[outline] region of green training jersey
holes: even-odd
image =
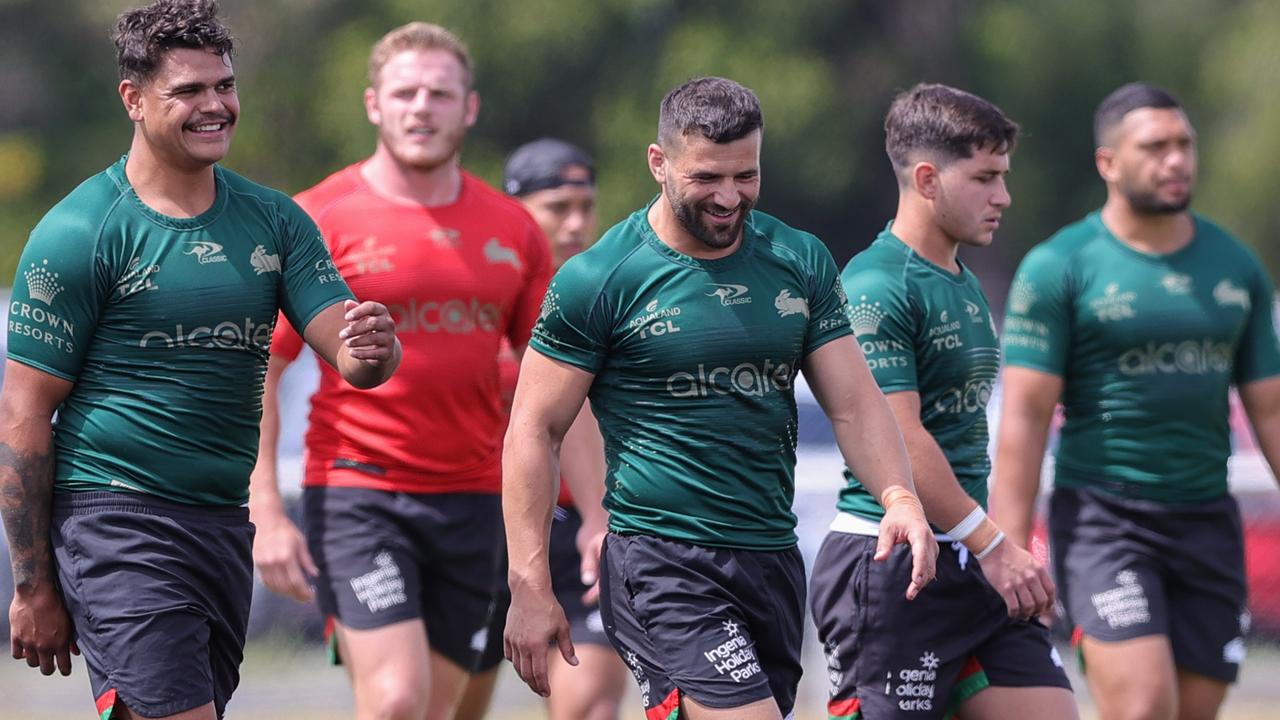
[[[311,219],[286,196],[215,166],[216,200],[205,213],[188,219],[163,216],[142,203],[126,179],[124,159],[86,181],[48,212],[31,234],[20,261],[9,309],[8,358],[75,384],[58,411],[54,436],[56,493],[109,489],[142,493],[185,504],[237,505],[247,501],[249,475],[256,457],[263,380],[274,323],[280,309],[294,326],[302,328],[324,308],[351,297]]]
[[[848,311],[853,328],[872,373],[884,393],[913,392],[920,394],[920,421],[940,447],[960,484],[972,498],[985,507],[990,469],[986,409],[998,371],[1000,350],[988,304],[976,277],[964,266],[957,275],[921,257],[892,233],[890,223],[868,248],[854,257],[841,274],[849,300]],[[846,486],[841,492],[837,508],[878,522],[885,510],[846,467]]]
[[[1063,377],[1065,419],[1056,461],[1055,484],[1066,487],[1090,487],[1122,495],[1172,503],[1196,502],[1225,495],[1230,442],[1228,423],[1228,387],[1280,374],[1280,351],[1272,322],[1273,288],[1257,258],[1244,245],[1208,220],[1194,215],[1195,234],[1188,246],[1165,256],[1138,252],[1112,235],[1096,212],[1062,230],[1027,254],[1017,271],[1009,297],[1004,332],[1006,362]]]
[[[793,507],[797,419],[793,381],[804,358],[823,344],[850,333],[834,261],[821,241],[760,212],[749,213],[740,247],[728,257],[704,261],[678,253],[660,241],[648,221],[646,207],[614,227],[593,247],[568,261],[552,280],[530,346],[540,353],[595,374],[589,396],[605,441],[607,468],[605,504],[614,533],[652,535],[707,546],[767,550],[787,549],[797,544]]]

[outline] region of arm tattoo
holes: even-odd
[[[0,517],[3,521],[9,545],[15,588],[53,583],[54,575],[50,536],[53,464],[53,452],[48,449],[15,448],[0,441]]]

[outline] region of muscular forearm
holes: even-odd
[[[1022,547],[1027,547],[1032,529],[1035,502],[1039,491],[1040,478],[1047,437],[1048,419],[1029,419],[1017,421],[1007,417],[1002,420],[997,446],[995,481],[991,493],[990,504],[993,515],[1010,540]]]
[[[967,516],[977,504],[959,484],[949,463],[935,439],[919,424],[903,426],[903,435],[911,464],[916,490],[931,523],[944,531],[953,527]]]
[[[513,424],[506,437],[503,459],[503,485],[502,502],[509,558],[509,583],[513,590],[525,587],[550,588],[550,574],[548,556],[549,536],[558,484],[557,444],[547,432],[518,428]]]
[[[0,516],[3,520],[10,552],[15,589],[20,592],[52,586],[55,578],[50,539],[53,470],[53,458],[50,433],[37,433],[33,438],[29,429],[25,433],[20,431],[7,433],[7,442],[0,442]]]
[[[584,518],[584,524],[603,526],[606,516],[603,507],[605,465],[603,441],[595,418],[591,411],[588,402],[584,404],[565,437],[561,452],[561,475],[571,494],[575,505]]]
[[[915,492],[910,466],[899,429],[884,397],[877,391],[869,393],[846,414],[833,414],[831,418],[838,446],[851,471],[876,499],[882,501],[886,491],[896,486]]]

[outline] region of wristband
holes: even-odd
[[[891,506],[900,502],[906,502],[922,508],[920,501],[912,492],[900,486],[896,485],[887,489],[880,499],[880,503],[886,510]]]
[[[967,516],[945,534],[951,537],[955,541],[962,542],[972,534],[982,523],[988,517],[983,509],[980,505],[974,508]]]
[[[975,558],[980,561],[993,552],[1005,539],[1005,534],[1000,530],[996,535],[984,549],[975,554]]]

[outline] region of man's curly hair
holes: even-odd
[[[120,79],[143,85],[154,76],[165,53],[173,48],[206,49],[221,55],[230,55],[233,49],[233,39],[229,29],[218,16],[217,0],[158,0],[149,5],[129,10],[119,15],[114,36]]]

